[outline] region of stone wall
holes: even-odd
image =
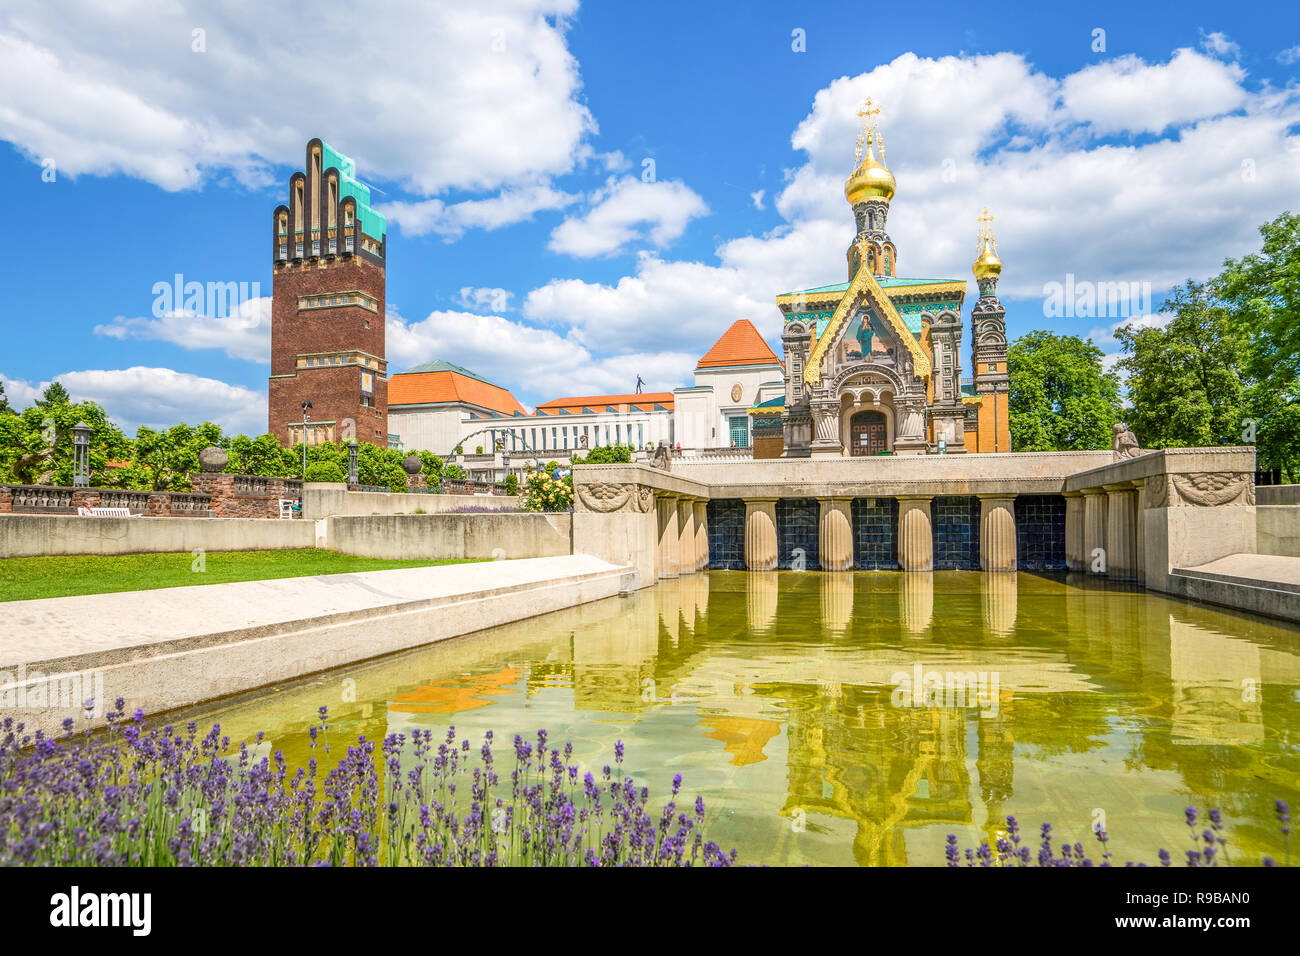
[[[1300,557],[1300,504],[1262,505],[1256,508],[1257,522],[1257,552],[1261,554]],[[1256,488],[1257,496],[1265,488]],[[1300,487],[1300,486],[1279,486],[1283,487]]]
[[[316,522],[317,527],[325,525],[324,545],[335,551],[367,557],[401,560],[436,559],[505,559],[558,556],[572,553],[571,535],[572,523],[570,514],[504,513],[500,514],[458,514],[335,516]]]
[[[465,495],[418,493],[393,493],[349,491],[344,483],[307,482],[302,493],[304,518],[316,520],[333,515],[413,514],[418,508],[430,513],[445,513],[471,508],[502,512],[518,511],[522,505],[519,496],[491,495]]]
[[[0,558],[57,555],[156,553],[187,553],[199,548],[209,552],[311,548],[315,544],[313,524],[305,521],[197,518],[181,521],[160,517],[106,518],[42,514],[7,514],[0,517]]]

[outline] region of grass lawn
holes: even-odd
[[[204,556],[201,572],[198,558],[189,553],[57,556],[0,559],[0,602],[43,598],[318,575],[467,563],[459,560],[432,560],[416,561],[372,559],[318,549],[266,551],[210,552]]]

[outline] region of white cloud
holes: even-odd
[[[467,368],[512,391],[522,402],[540,402],[551,398],[588,394],[614,394],[634,392],[637,374],[645,379],[649,391],[667,390],[688,383],[698,356],[690,353],[659,352],[626,354],[597,358],[580,343],[549,329],[542,329],[499,316],[435,310],[421,321],[410,322],[390,310],[386,325],[387,353],[393,372],[441,357]]]
[[[1299,148],[1300,101],[1288,91],[1246,91],[1239,68],[1191,51],[1176,51],[1167,63],[1150,65],[1130,56],[1059,79],[1042,74],[1016,54],[928,59],[906,54],[865,74],[837,79],[816,94],[811,112],[796,126],[791,142],[807,159],[790,173],[774,204],[788,223],[768,233],[723,240],[711,261],[670,261],[644,253],[631,274],[606,283],[559,277],[527,293],[520,310],[525,318],[562,330],[597,352],[670,348],[699,355],[733,320],[750,317],[775,347],[781,323],[773,299],[781,292],[846,280],[845,250],[853,237],[853,217],[843,195],[843,182],[852,167],[858,107],[870,95],[882,106],[888,162],[899,183],[887,226],[898,247],[900,275],[968,280],[975,251],[976,216],[986,204],[995,213],[1004,300],[1019,298],[1007,315],[1013,334],[1055,325],[1040,312],[1044,285],[1072,273],[1081,281],[1149,283],[1156,296],[1187,278],[1213,275],[1225,258],[1258,248],[1258,227],[1292,204],[1300,188],[1300,166],[1290,151]],[[1096,141],[1119,131],[1165,130],[1173,123],[1178,128],[1131,144]]]
[[[1276,59],[1285,66],[1300,61],[1300,43],[1294,46],[1282,51],[1277,54]]]
[[[244,301],[226,316],[210,316],[182,310],[168,311],[158,318],[133,318],[117,317],[108,323],[96,325],[93,330],[94,334],[124,340],[129,338],[164,341],[191,350],[220,348],[231,358],[265,364],[270,362],[270,335],[271,297],[261,297]]]
[[[1092,328],[1084,338],[1089,338],[1098,346],[1119,344],[1114,332],[1120,328],[1127,325],[1138,329],[1149,328],[1163,329],[1173,318],[1172,313],[1152,313],[1118,319],[1109,326]]]
[[[363,176],[397,181],[426,196],[450,187],[485,190],[569,172],[594,121],[581,101],[578,65],[566,47],[565,29],[577,0],[485,0],[471,5],[448,0],[372,0],[303,14],[291,4],[262,4],[253,17],[194,0],[107,4],[92,0],[29,5],[0,14],[0,104],[0,135],[33,159],[54,158],[61,173],[105,175],[121,171],[172,190],[194,186],[213,173],[231,171],[245,181],[265,181],[268,163],[302,163],[304,142],[318,134],[354,158]]]
[[[509,303],[514,294],[502,288],[472,287],[462,287],[456,298],[459,303],[469,309],[487,308],[494,312],[501,313],[509,310]]]
[[[434,232],[451,241],[473,227],[489,231],[532,219],[537,212],[563,209],[580,199],[578,195],[555,190],[549,184],[508,189],[491,198],[467,200],[451,204],[435,199],[408,202],[400,201],[381,204],[377,207],[394,224],[398,225],[404,235],[416,236]]]
[[[765,209],[764,200],[765,190],[761,189],[749,195],[755,208],[761,211]]]
[[[1149,64],[1135,55],[1121,56],[1086,68],[1065,78],[1061,96],[1070,119],[1087,124],[1094,136],[1125,132],[1158,134],[1169,128],[1232,112],[1245,104],[1248,95],[1240,84],[1246,72],[1234,63],[1226,63],[1188,49],[1180,49],[1166,64]]]
[[[709,208],[696,193],[678,181],[644,182],[628,175],[620,179],[612,179],[591,197],[592,205],[583,216],[567,219],[552,232],[548,246],[554,251],[582,258],[613,254],[634,241],[647,241],[661,248],[682,235],[690,219],[707,214]]]
[[[132,435],[141,424],[156,428],[169,427],[183,421],[195,426],[207,420],[219,424],[225,432],[259,435],[266,431],[267,409],[265,391],[255,391],[209,378],[164,368],[138,366],[125,369],[68,371],[55,377],[68,391],[73,401],[91,401],[103,407],[114,422]],[[35,400],[50,383],[45,381],[38,386],[4,377],[6,393],[22,397],[19,404],[26,405]]]
[[[1235,59],[1240,56],[1240,46],[1225,34],[1221,32],[1214,32],[1206,33],[1202,30],[1201,47],[1219,56]]]
[[[41,395],[48,382],[37,385],[33,385],[25,381],[11,378],[0,372],[0,383],[3,383],[5,396],[11,410],[20,411],[34,403]]]

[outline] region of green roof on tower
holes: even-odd
[[[356,202],[358,220],[360,231],[378,240],[383,240],[386,235],[386,218],[374,210],[370,204],[370,188],[355,178],[355,162],[349,157],[341,153],[323,141],[323,169],[338,168],[340,175],[340,199],[351,196]]]

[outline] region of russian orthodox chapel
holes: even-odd
[[[962,311],[967,285],[963,279],[908,278],[899,275],[899,252],[889,234],[887,220],[897,181],[885,163],[885,149],[876,120],[879,111],[869,101],[858,115],[864,120],[856,151],[856,166],[845,183],[845,195],[855,217],[856,235],[846,251],[848,282],[781,294],[776,300],[784,318],[785,397],[781,422],[785,457],[852,456],[1009,451],[1007,349],[1003,308],[995,291],[1001,270],[987,209],[979,219],[978,249],[973,268],[980,295],[971,312],[971,375],[963,378],[961,352],[964,329]]]

